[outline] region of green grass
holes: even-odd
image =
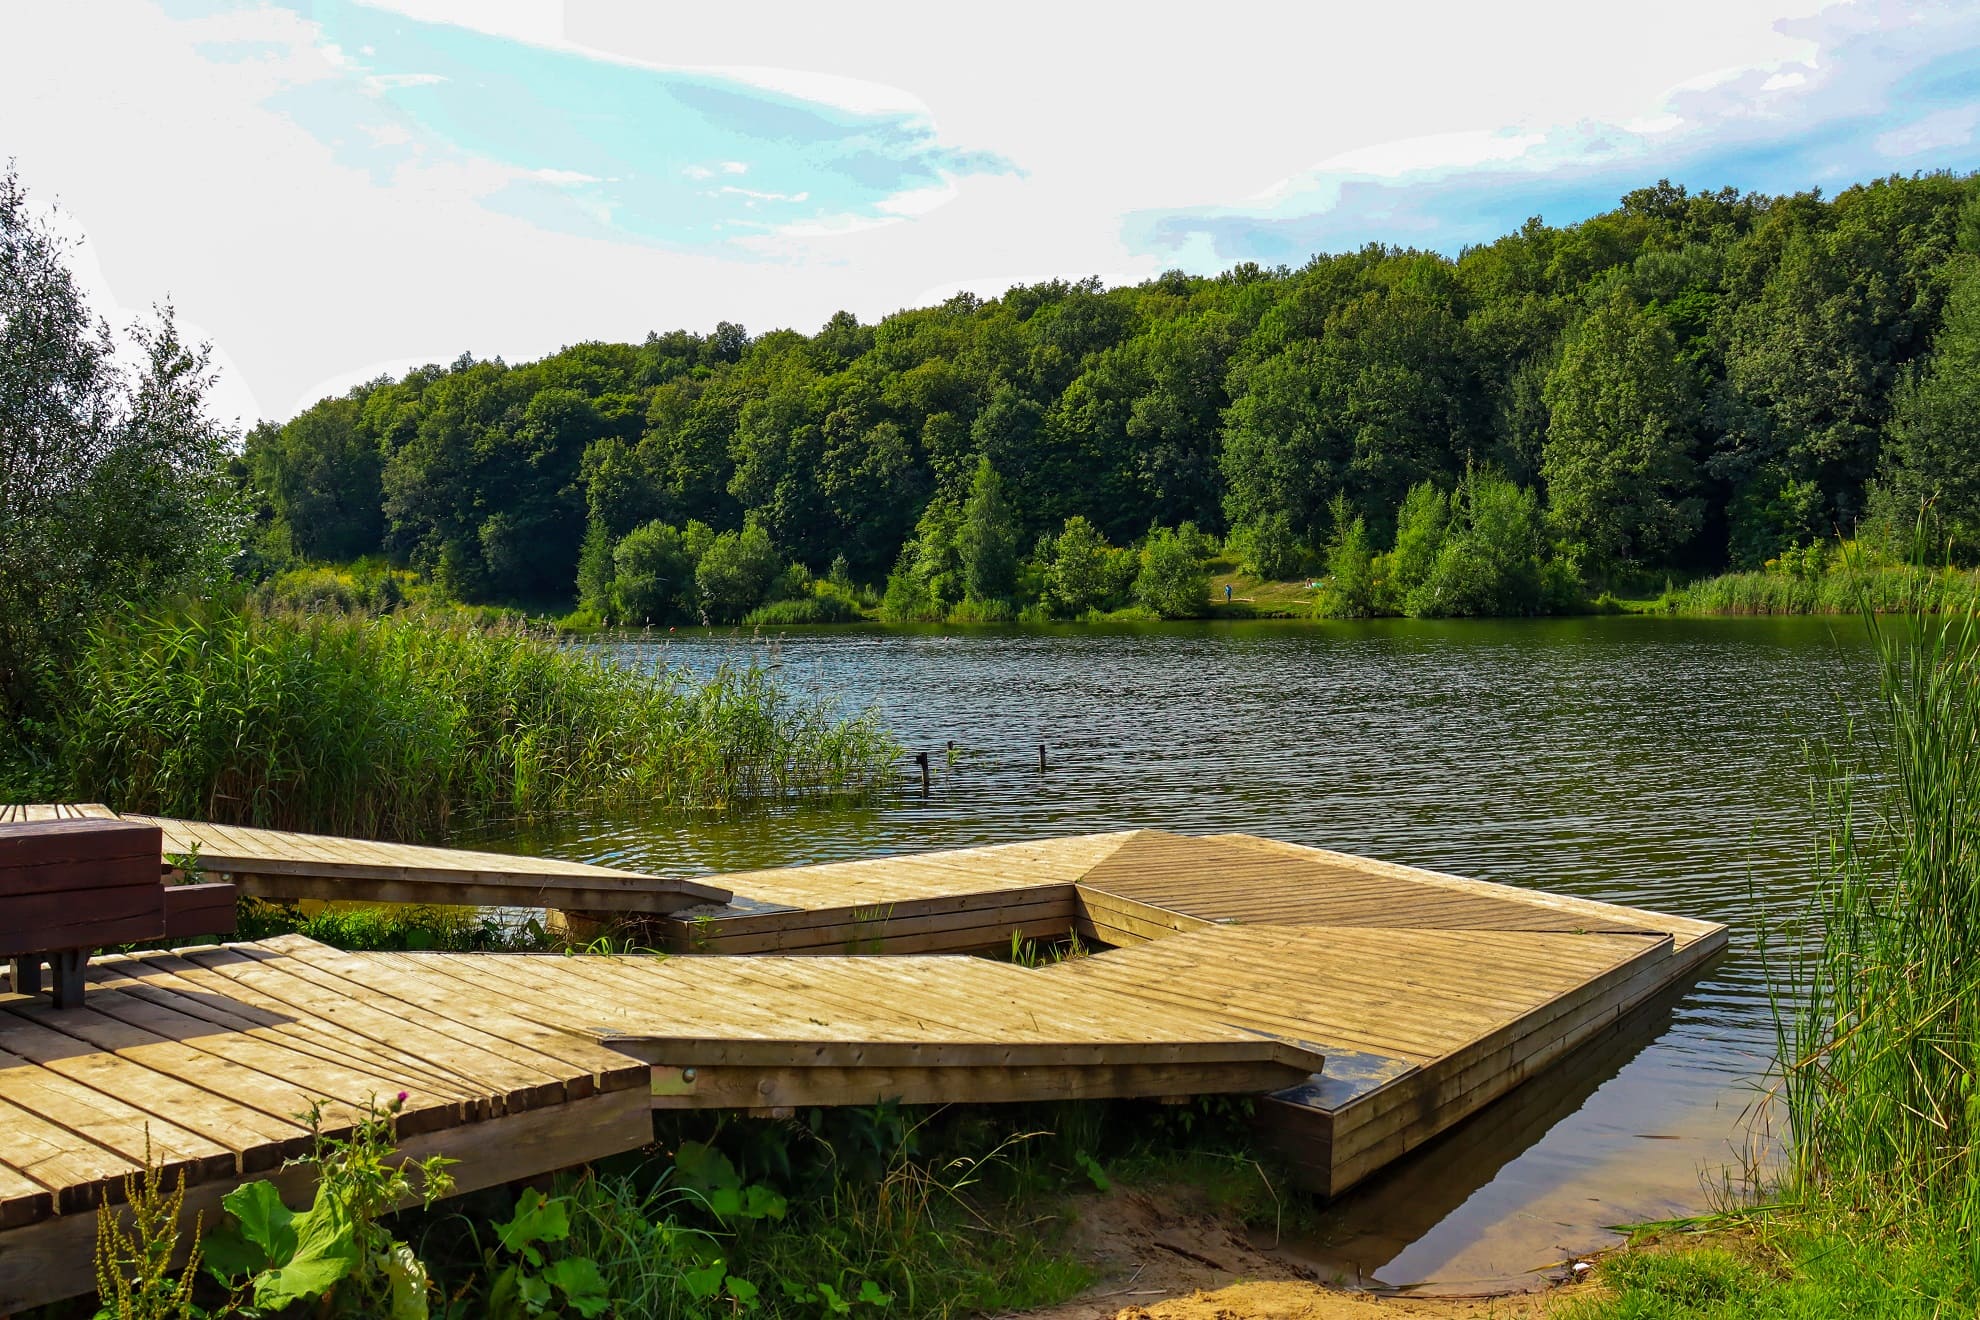
[[[173,816],[385,838],[422,838],[442,832],[456,814],[531,815],[586,806],[640,805],[666,810],[724,810],[808,795],[864,797],[888,783],[898,750],[869,714],[845,717],[826,701],[792,699],[762,669],[726,667],[702,680],[681,672],[642,673],[512,625],[489,628],[417,615],[304,614],[206,606],[184,612],[97,622],[92,628],[45,735],[52,749],[39,768],[38,790]]]
[[[1657,599],[1634,603],[1648,612],[1751,615],[1856,614],[1867,604],[1876,614],[1899,612],[1914,602],[1929,611],[1972,609],[1980,600],[1980,580],[1973,572],[1886,564],[1860,564],[1848,568],[1839,560],[1815,571],[1762,570],[1730,573],[1700,580]]]
[[[1556,1320],[1815,1320],[1846,1316],[1911,1320],[1975,1314],[1980,1297],[1970,1244],[1949,1229],[1923,1222],[1901,1229],[1810,1215],[1761,1229],[1715,1234],[1702,1244],[1679,1241],[1639,1246],[1614,1255],[1600,1265],[1597,1278],[1607,1295],[1576,1298],[1553,1311]]]
[[[543,952],[559,949],[559,942],[535,916],[510,921],[484,909],[403,905],[312,904],[307,908],[249,898],[240,901],[234,939],[258,940],[284,934],[299,934],[340,949],[364,951]]]
[[[783,1121],[707,1112],[663,1115],[652,1147],[558,1179],[572,1234],[558,1250],[593,1261],[616,1303],[612,1314],[664,1320],[701,1320],[741,1313],[797,1320],[836,1315],[868,1320],[1009,1313],[1063,1302],[1093,1282],[1091,1271],[1071,1249],[1069,1231],[1080,1210],[1079,1198],[1119,1184],[1173,1190],[1196,1210],[1267,1225],[1285,1222],[1287,1197],[1270,1183],[1245,1142],[1248,1102],[1228,1100],[1181,1107],[1101,1102],[1054,1105],[805,1110]],[[492,1227],[510,1214],[511,1194],[493,1189],[406,1219],[395,1231],[413,1241],[446,1293],[475,1298]]]
[[[742,620],[743,626],[788,626],[853,623],[862,621],[865,617],[854,603],[837,594],[815,594],[800,598],[774,601],[751,610]]]
[[[1237,571],[1225,561],[1213,561],[1208,596],[1208,618],[1311,618],[1314,612],[1315,593],[1309,586],[1310,578],[1282,581],[1264,579]],[[1232,601],[1226,605],[1223,589],[1228,585],[1232,588]]]

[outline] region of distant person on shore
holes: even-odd
[[[1231,603],[1233,591],[1232,584],[1227,583],[1224,588],[1225,604]]]

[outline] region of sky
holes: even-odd
[[[1239,261],[1282,264],[1375,241],[1457,252],[1537,216],[1569,224],[1664,176],[1693,188],[1828,192],[1891,172],[1980,169],[1980,4],[1794,0],[1670,0],[1649,9],[1576,0],[1226,0],[1215,6],[1056,0],[662,5],[649,0],[0,0],[0,153],[77,244],[73,265],[98,306],[118,324],[169,298],[185,328],[212,342],[222,377],[213,402],[227,420],[284,419],[326,392],[464,352],[522,362],[584,339],[631,340],[674,327],[814,330],[841,308],[869,322],[899,308],[1056,277],[1132,282],[1174,267],[1208,275]]]

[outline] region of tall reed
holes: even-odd
[[[1980,924],[1980,621],[1971,605],[1948,611],[1926,594],[1932,577],[1919,573],[1895,613],[1880,616],[1867,593],[1858,600],[1880,670],[1872,727],[1818,754],[1818,803],[1823,823],[1812,925],[1806,941],[1776,970],[1775,1007],[1786,1071],[1793,1180],[1800,1195],[1896,1216],[1924,1214],[1965,1234],[1980,1224]]]
[[[1811,573],[1771,571],[1732,572],[1700,580],[1677,591],[1670,599],[1676,613],[1694,614],[1765,615],[1856,614],[1867,608],[1882,615],[1917,608],[1930,612],[1973,609],[1980,600],[1980,578],[1971,572],[1888,564],[1873,566],[1847,562],[1835,567]]]
[[[482,628],[421,615],[309,615],[207,605],[180,612],[100,622],[89,631],[58,726],[60,760],[73,792],[124,808],[239,823],[407,839],[435,834],[456,814],[528,814],[588,805],[649,805],[666,809],[723,809],[812,794],[865,796],[883,785],[899,752],[870,713],[844,717],[829,702],[791,698],[755,667],[725,667],[703,680],[678,671],[640,672],[514,627]]]

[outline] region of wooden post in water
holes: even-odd
[[[1038,746],[1038,769],[1041,774],[1046,772],[1047,768],[1047,745],[1041,742]]]
[[[915,754],[915,759],[920,771],[923,797],[929,796],[930,791],[930,763],[928,754],[924,752]]]

